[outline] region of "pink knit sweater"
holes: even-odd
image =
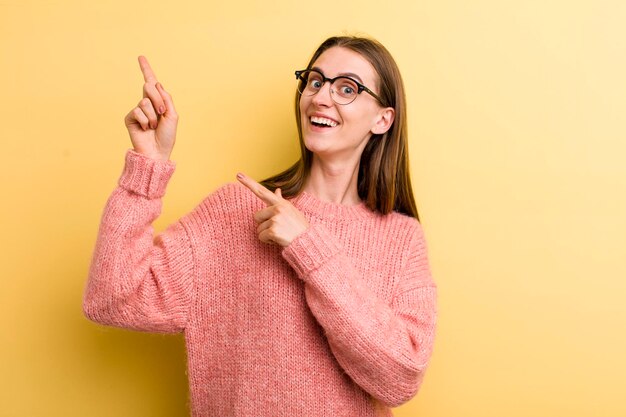
[[[432,350],[436,315],[436,287],[430,275],[423,230],[415,219],[396,213],[383,216],[370,211],[365,205],[345,206],[324,202],[305,192],[290,200],[309,220],[311,227],[285,248],[259,242],[252,214],[266,206],[246,188],[236,183],[225,185],[207,197],[194,210],[154,238],[151,224],[159,215],[166,186],[174,170],[175,163],[152,160],[129,149],[122,177],[104,209],[83,303],[85,315],[98,323],[151,332],[185,332],[192,416],[392,416],[390,409],[411,399],[419,389]]]

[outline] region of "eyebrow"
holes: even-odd
[[[356,74],[348,72],[343,72],[345,73],[341,73],[337,76],[347,76],[353,78],[355,78],[358,82],[362,84],[363,82],[361,78]],[[313,67],[310,69],[315,70],[323,74],[325,73],[318,67]]]

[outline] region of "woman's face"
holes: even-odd
[[[348,160],[358,159],[372,134],[384,133],[390,126],[393,119],[393,108],[382,108],[376,99],[366,92],[360,93],[352,103],[345,105],[336,104],[331,97],[330,83],[326,82],[318,93],[312,96],[300,95],[300,106],[302,133],[305,146],[317,156],[337,158]],[[330,79],[341,75],[348,75],[378,94],[378,77],[372,65],[358,53],[342,47],[332,47],[322,53],[312,66]]]

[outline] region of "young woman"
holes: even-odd
[[[425,242],[412,195],[408,166],[405,99],[401,77],[394,61],[382,44],[366,38],[332,37],[320,45],[305,70],[297,71],[296,115],[302,156],[293,167],[259,184],[243,174],[207,197],[198,207],[153,239],[152,222],[157,218],[174,163],[169,160],[176,136],[177,116],[171,95],[161,86],[144,56],[138,59],[145,79],[144,97],[125,119],[134,149],[127,151],[126,162],[119,184],[107,202],[101,222],[83,305],[86,316],[99,323],[152,332],[185,332],[192,416],[391,416],[390,408],[406,402],[418,392],[432,351],[436,313],[436,287],[430,275]]]

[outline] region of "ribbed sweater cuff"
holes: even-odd
[[[175,163],[172,161],[164,161],[149,158],[129,148],[126,154],[124,170],[118,182],[119,186],[127,190],[146,197],[149,199],[154,199],[163,197],[165,193],[166,187],[175,169]]]
[[[333,237],[323,225],[319,224],[311,224],[308,230],[292,241],[290,245],[283,249],[282,255],[294,269],[302,279],[306,281],[310,273],[318,268],[342,250]]]

